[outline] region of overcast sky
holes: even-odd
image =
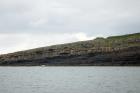
[[[7,53],[34,48],[56,44],[72,42],[84,40],[93,39],[98,36],[101,36],[106,37],[112,35],[119,35],[124,34],[135,33],[140,32],[140,0],[0,0],[0,54]]]

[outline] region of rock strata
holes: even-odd
[[[120,36],[114,36],[106,38],[97,38],[93,40],[77,42],[73,43],[64,44],[51,46],[39,48],[23,51],[21,51],[13,53],[8,54],[0,55],[0,65],[5,66],[38,66],[42,65],[53,66],[95,66],[93,65],[100,66],[139,66],[140,64],[139,59],[140,61],[140,33],[135,33],[137,34],[132,34]]]

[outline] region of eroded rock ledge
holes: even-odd
[[[126,66],[124,65],[133,66],[139,66],[140,64],[139,59],[140,61],[140,33],[136,33],[136,34],[125,35],[121,36],[116,36],[105,38],[97,38],[93,40],[78,42],[66,44],[57,45],[45,47],[23,51],[13,53],[2,55],[0,57],[0,65],[5,66],[37,66],[41,65],[54,66],[70,66],[68,65],[75,66],[90,66],[94,65],[103,66],[103,65],[108,66]]]

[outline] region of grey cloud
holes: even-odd
[[[3,53],[7,53],[21,50],[44,46],[49,45],[61,43],[74,42],[72,41],[85,40],[92,39],[98,36],[101,36],[106,37],[112,35],[116,35],[140,32],[140,11],[139,13],[140,7],[140,0],[0,0],[0,52]]]
[[[9,33],[18,32],[32,32],[36,31],[45,32],[53,32],[53,33],[57,32],[63,33],[80,32],[84,32],[88,34],[99,35],[97,34],[109,35],[121,33],[123,30],[123,33],[129,33],[133,31],[138,32],[139,32],[140,16],[140,11],[139,13],[140,5],[140,1],[138,0],[85,0],[43,0],[37,1],[39,0],[26,0],[22,1],[16,0],[1,0],[0,3],[0,33],[5,32]],[[132,20],[137,20],[137,22],[136,22]],[[126,20],[131,20],[127,22]]]

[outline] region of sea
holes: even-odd
[[[8,66],[10,67],[0,67],[0,93],[140,93],[140,67],[117,67],[105,66],[107,67],[101,66],[74,66],[75,67],[69,66],[65,66],[67,67],[61,66],[51,66],[49,67],[41,66],[19,67],[12,67]]]

